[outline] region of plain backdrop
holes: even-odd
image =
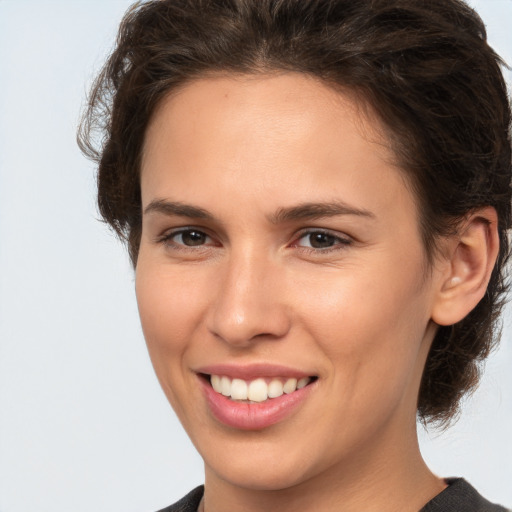
[[[75,142],[75,131],[87,88],[113,42],[118,23],[130,2],[126,0],[0,0],[0,512],[117,512],[150,512],[170,504],[202,481],[202,464],[166,401],[153,374],[141,332],[134,295],[134,278],[124,249],[98,219],[94,198],[95,181],[93,165],[81,156]],[[421,432],[422,449],[433,470],[443,476],[464,475],[488,498],[512,506],[512,326],[510,309],[506,317],[502,347],[489,361],[481,388],[465,405],[465,412],[457,424],[445,433]],[[512,64],[512,0],[472,0],[488,26],[490,43]]]

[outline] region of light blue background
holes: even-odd
[[[117,512],[150,512],[169,504],[203,480],[201,462],[170,409],[153,374],[142,337],[133,290],[133,274],[123,249],[98,220],[94,202],[95,181],[92,165],[81,156],[75,143],[75,130],[88,85],[112,43],[118,23],[129,2],[125,0],[0,0],[0,512]],[[421,434],[423,451],[435,472],[443,476],[465,475],[485,496],[512,506],[512,323],[509,309],[501,350],[488,362],[485,379],[476,395],[466,403],[464,414],[457,425],[444,434]],[[477,0],[472,1],[488,25],[490,42],[512,64],[512,0]]]

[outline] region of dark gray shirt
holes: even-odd
[[[419,512],[508,512],[505,508],[491,503],[484,498],[468,483],[462,478],[456,479],[447,479],[448,487],[424,506]],[[196,512],[204,491],[204,486],[199,486],[175,504],[161,510],[158,512]]]

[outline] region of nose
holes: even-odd
[[[282,267],[264,258],[247,250],[238,255],[233,254],[224,263],[222,271],[218,277],[216,294],[211,309],[211,314],[209,318],[209,329],[213,334],[232,346],[243,347],[251,345],[258,339],[279,339],[286,335],[290,328],[290,316],[284,301],[284,288]]]

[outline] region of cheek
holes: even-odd
[[[372,273],[368,265],[367,270],[358,268],[348,269],[320,276],[301,276],[300,280],[296,278],[294,288],[290,295],[296,309],[302,310],[302,314],[311,329],[328,333],[330,339],[338,337],[345,342],[341,344],[334,344],[333,350],[353,350],[360,346],[363,341],[365,345],[380,344],[385,341],[386,333],[393,331],[396,335],[404,331],[395,342],[399,342],[410,330],[420,326],[418,322],[424,324],[428,317],[428,298],[420,283],[416,272],[409,273],[409,278],[403,276],[399,277],[389,268]]]
[[[205,307],[205,294],[189,273],[173,271],[166,265],[156,264],[142,255],[139,259],[136,271],[136,294],[141,322],[150,358],[156,375],[169,402],[184,425],[200,421],[197,411],[190,409],[190,389],[195,386],[194,375],[190,372],[187,358],[190,357],[190,348],[194,339],[201,339],[195,333],[201,326],[202,312]]]
[[[300,293],[296,292],[296,306],[301,309],[304,325],[328,359],[337,388],[353,390],[353,396],[365,396],[379,397],[386,392],[391,398],[406,387],[406,383],[416,376],[419,356],[429,319],[428,308],[428,293],[421,285],[421,272],[391,263],[373,274],[370,270],[363,272],[355,268],[350,271],[340,272],[338,278],[328,276],[320,280],[303,281],[298,288],[304,290]]]
[[[172,374],[170,368],[182,363],[182,359],[195,330],[200,329],[202,312],[205,307],[205,294],[198,282],[190,272],[171,271],[170,267],[163,265],[153,264],[142,256],[139,260],[136,272],[136,294],[143,331],[151,358],[159,379],[165,378],[164,374]]]

